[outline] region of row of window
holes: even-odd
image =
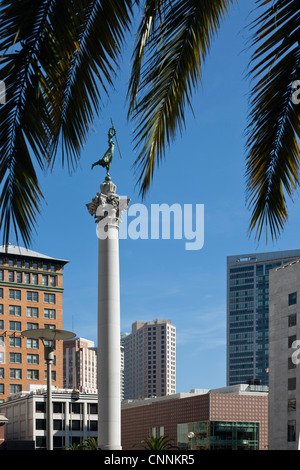
[[[9,331],[17,332],[21,332],[22,330],[22,322],[18,321],[14,321],[12,320],[10,321],[9,322]],[[27,322],[27,328],[25,329],[36,329],[40,327],[39,324],[35,323],[31,323]],[[4,320],[0,320],[0,329],[3,330],[4,330]],[[48,328],[46,327],[52,328],[55,326],[53,325],[46,325],[43,327]]]
[[[36,285],[39,284],[39,275],[35,273],[25,273],[17,271],[8,271],[8,282],[15,282],[19,283],[32,284]],[[48,275],[41,275],[40,278],[40,283],[44,286],[52,286],[52,287],[56,286],[56,276]],[[4,281],[4,270],[0,270],[0,281]]]
[[[26,373],[28,381],[29,380],[39,380],[39,370],[33,369],[28,369],[25,371],[21,369],[18,369],[13,368],[9,369],[9,378],[12,379],[22,379],[22,373]],[[4,380],[4,369],[0,367],[0,378]],[[56,376],[55,371],[51,371],[52,373],[52,378],[54,381]],[[47,370],[45,370],[45,376],[44,374],[45,381],[47,378]],[[5,384],[0,384],[3,385]],[[5,392],[0,392],[3,393]]]
[[[9,258],[7,264],[12,267],[16,267],[23,268],[21,267],[28,268],[36,269],[40,268],[44,271],[49,271],[54,272],[61,267],[58,264],[56,268],[56,266],[52,264],[40,263],[34,262],[36,261],[23,260],[11,258]],[[4,265],[6,260],[2,257],[0,257],[0,265]]]
[[[39,316],[39,308],[37,307],[26,307],[26,315],[27,317],[38,318]],[[9,305],[9,315],[16,316],[21,316],[22,310],[21,306],[17,305]],[[56,309],[44,308],[44,318],[53,319],[57,318],[56,317]],[[1,316],[4,312],[3,304],[0,304],[0,314]]]
[[[22,392],[22,385],[20,384],[9,384],[9,394],[19,393]],[[39,380],[39,377],[38,372],[40,371],[32,370],[28,370],[28,374],[27,376],[28,380]],[[7,386],[3,385],[5,384],[0,383],[0,395],[5,394],[5,390]],[[51,371],[52,380],[55,381],[56,379],[56,375],[55,371]],[[44,380],[47,380],[47,371],[45,371],[44,378]]]
[[[41,293],[34,291],[26,291],[26,300],[32,302],[38,302],[39,300],[39,294]],[[9,299],[12,300],[21,300],[21,290],[17,289],[9,289]],[[43,293],[44,303],[48,303],[55,304],[56,302],[56,295],[52,293]],[[3,288],[0,288],[0,298],[3,298]]]
[[[21,353],[11,352],[9,354],[9,363],[14,364],[21,364],[23,359]],[[27,356],[27,364],[33,364],[38,365],[39,363],[39,354],[34,354],[28,353]],[[0,352],[0,363],[4,364],[5,360],[5,353],[1,351]],[[44,357],[42,359],[44,362]]]

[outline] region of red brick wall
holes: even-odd
[[[170,438],[174,439],[174,443],[177,444],[177,424],[209,420],[222,421],[251,421],[260,422],[260,449],[267,449],[268,441],[268,397],[264,396],[228,394],[206,394],[193,397],[178,399],[171,399],[165,402],[161,402],[153,403],[148,405],[145,399],[144,405],[125,409],[122,409],[122,448],[125,450],[137,450],[142,448],[139,444],[143,438],[148,437],[150,428],[164,426],[164,435]]]
[[[122,410],[122,446],[123,450],[137,450],[142,448],[139,444],[143,438],[148,437],[150,428],[164,426],[164,435],[169,438],[174,439],[174,443],[177,444],[177,424],[198,421],[207,420],[209,412],[209,396],[208,394],[195,397],[179,399],[172,399],[166,402],[160,402],[153,404],[146,405],[147,400],[144,401],[145,405]]]

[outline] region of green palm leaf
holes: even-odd
[[[18,239],[18,230],[26,246],[30,242],[32,229],[35,225],[43,197],[35,170],[35,161],[44,172],[53,163],[60,149],[63,161],[67,161],[69,167],[74,167],[77,163],[95,113],[99,112],[102,95],[107,93],[107,86],[112,84],[117,68],[117,60],[126,30],[130,23],[132,1],[127,0],[22,0],[2,0],[0,14],[0,48],[2,52],[0,78],[6,85],[6,104],[0,107],[0,182],[1,186],[0,203],[0,227],[3,231],[3,243],[7,243],[14,228]]]
[[[182,132],[185,125],[185,109],[187,104],[191,108],[191,98],[192,92],[201,80],[203,62],[208,54],[212,39],[220,27],[222,21],[227,13],[232,0],[196,0],[158,1],[150,0],[145,3],[145,12],[140,26],[133,59],[133,69],[128,91],[129,101],[129,113],[137,123],[134,134],[134,142],[139,151],[139,155],[134,165],[139,172],[138,181],[141,185],[141,194],[145,194],[153,177],[155,166],[159,164],[166,147],[174,138],[177,132]]]
[[[174,445],[173,440],[174,439],[171,439],[166,436],[160,436],[156,437],[148,437],[144,439],[141,443],[143,448],[146,450],[164,450],[177,449],[178,447]]]
[[[268,230],[273,239],[277,237],[282,229],[288,217],[286,201],[286,196],[292,197],[295,190],[299,183],[299,176],[300,158],[298,140],[300,133],[300,118],[299,109],[292,101],[292,84],[300,75],[300,50],[299,46],[300,30],[300,17],[299,2],[295,0],[283,0],[275,2],[269,0],[263,3],[271,5],[260,14],[254,24],[256,30],[253,40],[255,50],[252,60],[253,66],[249,74],[255,81],[251,96],[251,111],[249,120],[247,145],[248,151],[246,164],[247,190],[247,196],[249,207],[251,211],[250,232],[254,230],[259,240],[264,229],[268,238]]]

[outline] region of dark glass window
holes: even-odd
[[[297,303],[297,292],[295,292],[288,295],[288,306],[293,305]]]

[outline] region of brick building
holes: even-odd
[[[180,449],[235,450],[266,450],[268,446],[268,396],[267,387],[260,387],[243,384],[214,390],[195,390],[190,393],[181,393],[165,397],[150,399],[128,401],[122,403],[122,449],[127,450],[138,450],[144,437],[164,435],[171,439]]]
[[[5,401],[8,395],[25,390],[29,384],[46,384],[46,366],[44,360],[44,347],[41,341],[22,337],[22,331],[29,329],[42,328],[50,328],[63,329],[63,268],[67,261],[53,258],[18,246],[7,245],[0,247],[0,402]],[[52,371],[53,386],[63,387],[63,379],[62,342],[58,341],[55,346],[55,359]]]

